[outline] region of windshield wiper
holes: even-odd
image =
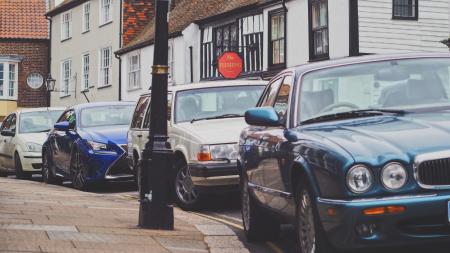
[[[197,121],[204,120],[218,119],[231,118],[244,117],[243,115],[239,114],[225,114],[221,115],[212,117],[200,118],[197,119],[195,118],[190,121],[191,124]]]
[[[304,124],[312,123],[321,122],[338,119],[348,119],[362,117],[373,116],[377,116],[387,114],[397,114],[402,115],[408,112],[403,110],[376,108],[378,109],[372,109],[354,110],[350,111],[324,115],[313,118],[303,121],[301,122]]]
[[[52,130],[50,129],[44,129],[46,130],[37,131],[40,132],[48,132]]]

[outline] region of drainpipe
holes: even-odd
[[[119,75],[118,90],[119,88],[118,99],[120,101],[122,101],[122,78],[122,62],[121,57],[116,54],[115,53],[115,58],[119,60]],[[123,23],[122,19],[123,15],[123,0],[120,0],[120,19],[119,24],[120,28],[119,37],[119,48],[123,47],[122,46],[122,35]]]
[[[48,55],[47,68],[47,72],[48,70],[47,76],[51,75],[51,62],[52,42],[52,18],[48,16],[45,16],[45,17],[49,22],[49,34],[48,51]],[[50,107],[51,105],[51,91],[46,90],[47,94],[47,107]]]

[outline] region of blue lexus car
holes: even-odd
[[[338,250],[361,250],[367,248],[450,242],[450,54],[407,54],[409,55],[365,56],[308,64],[286,70],[275,77],[266,88],[256,108],[246,111],[246,121],[250,126],[241,133],[239,165],[241,181],[242,213],[246,236],[250,240],[258,240],[276,235],[282,222],[290,222],[296,226],[297,252],[322,253]]]
[[[73,182],[74,187],[81,190],[86,190],[91,183],[103,181],[126,180],[133,179],[133,174],[130,170],[126,160],[127,146],[127,134],[135,104],[130,102],[100,102],[73,106],[64,112],[50,132],[42,150],[43,164],[42,175],[45,183],[60,183],[65,177]]]

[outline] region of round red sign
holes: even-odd
[[[238,53],[234,52],[226,52],[222,54],[218,60],[218,70],[219,72],[224,78],[229,79],[234,79],[236,78],[242,73],[243,69],[243,62],[241,58]]]

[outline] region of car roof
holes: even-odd
[[[63,111],[67,108],[63,107],[40,107],[38,108],[21,108],[16,110],[16,113],[35,112],[46,111],[59,111],[57,110]]]
[[[133,102],[127,102],[121,101],[118,101],[114,102],[94,102],[82,104],[72,106],[71,109],[80,110],[88,108],[92,108],[104,106],[124,105],[133,105],[133,106],[137,103]]]
[[[211,81],[207,81],[203,82],[169,86],[168,89],[169,92],[175,92],[185,90],[199,89],[206,88],[222,87],[235,86],[252,86],[267,85],[268,81],[262,80],[253,80],[243,79],[240,79],[236,80],[229,80]],[[141,95],[147,95],[151,93],[151,89]]]
[[[301,74],[315,70],[323,69],[332,67],[336,67],[345,65],[349,65],[361,63],[377,62],[381,61],[396,60],[417,59],[424,58],[450,58],[450,53],[404,53],[400,54],[386,54],[368,55],[362,56],[348,57],[324,61],[309,63],[292,67],[284,71],[296,72],[297,74]]]

